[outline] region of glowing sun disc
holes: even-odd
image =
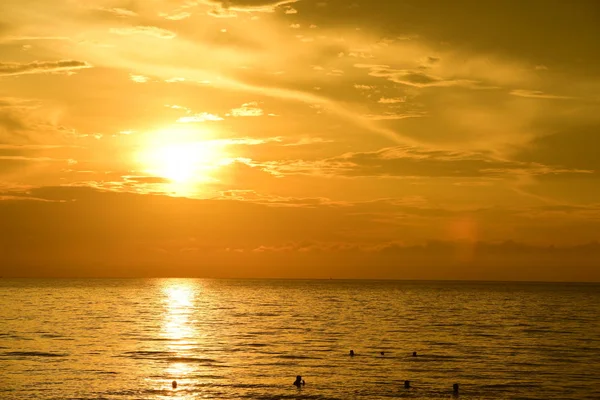
[[[138,160],[144,168],[144,172],[178,183],[200,182],[210,180],[209,173],[219,167],[225,157],[222,144],[214,140],[200,140],[179,135],[175,132],[158,132],[155,137],[148,141],[138,156]]]

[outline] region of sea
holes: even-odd
[[[25,399],[324,399],[600,399],[600,284],[325,280],[94,279],[0,279],[0,400]],[[299,374],[306,384],[298,388],[292,384]],[[458,383],[458,393],[454,393],[453,384]]]

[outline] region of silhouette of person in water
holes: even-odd
[[[459,385],[458,383],[454,383],[453,386],[453,394],[454,396],[458,396],[459,392]]]
[[[174,381],[172,381],[172,388],[175,389],[177,388],[177,383],[174,379]]]
[[[349,355],[352,357],[355,355],[354,350],[350,350]]]
[[[383,352],[382,350],[380,353],[381,356],[384,356],[385,354],[384,350]]]
[[[413,357],[417,357],[417,352],[415,351],[413,351],[412,355]]]
[[[293,384],[294,385],[298,387],[298,388],[306,384],[305,383],[305,382],[299,374],[296,378],[296,379]]]

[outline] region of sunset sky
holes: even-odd
[[[533,280],[600,281],[600,13],[600,3],[594,0],[467,1],[425,0],[1,0],[0,11],[0,276],[164,276]]]

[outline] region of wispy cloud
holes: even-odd
[[[493,158],[489,155],[481,153],[439,150],[429,150],[403,146],[386,148],[373,152],[365,152],[349,153],[339,156],[317,161],[293,160],[277,162],[254,163],[260,165],[276,174],[296,174],[346,176],[353,177],[388,177],[409,178],[414,177],[449,178],[487,178],[512,179],[519,177],[550,175],[580,175],[589,174],[594,171],[547,166],[537,163],[506,160]]]
[[[246,137],[242,138],[220,139],[215,140],[211,142],[227,145],[247,145],[251,146],[275,142],[282,142],[283,138],[279,136],[276,137],[262,138],[254,138]]]
[[[56,72],[73,71],[91,67],[91,65],[84,61],[68,60],[64,60],[60,61],[49,61],[43,62],[37,61],[29,63],[22,63],[0,62],[0,75],[16,75],[41,73]]]
[[[140,83],[145,83],[149,81],[149,78],[143,75],[140,75],[130,74],[130,78],[133,82]]]
[[[177,36],[174,32],[161,28],[153,26],[135,26],[137,27],[119,28],[111,28],[109,32],[120,35],[132,35],[139,34],[151,36],[156,37],[162,39],[172,39]]]
[[[370,69],[368,75],[375,77],[385,78],[390,81],[401,84],[418,88],[437,87],[466,86],[474,86],[478,82],[467,79],[446,79],[431,74],[419,69],[397,69],[384,65],[354,64],[356,68]]]
[[[167,13],[160,13],[159,16],[169,20],[182,20],[188,18],[192,15],[191,13],[184,11],[183,11],[171,14]]]
[[[554,95],[539,91],[529,90],[517,89],[511,91],[510,94],[515,96],[531,98],[548,99],[573,99],[573,97],[567,96]]]
[[[122,8],[110,8],[100,7],[95,10],[106,12],[114,15],[118,17],[134,17],[139,15],[135,12],[131,10]]]
[[[299,140],[283,144],[283,146],[289,147],[290,146],[300,146],[317,144],[328,143],[333,143],[334,141],[335,140],[320,138],[322,137],[305,137],[298,139]]]
[[[20,145],[8,144],[0,144],[0,149],[21,150],[37,150],[54,149],[73,148],[77,148],[80,146],[72,145],[56,145],[34,144],[24,144]]]
[[[361,90],[372,90],[376,88],[376,86],[370,85],[359,84],[355,84],[354,87],[355,88]]]
[[[165,107],[175,110],[179,110],[184,111],[186,115],[177,119],[177,123],[191,123],[213,121],[221,121],[225,119],[220,116],[212,113],[206,112],[195,113],[189,108],[184,106],[178,105],[171,105],[167,104]]]
[[[388,98],[383,97],[378,100],[378,103],[385,104],[395,104],[402,103],[406,102],[406,97],[402,97]]]
[[[264,114],[262,109],[258,107],[258,102],[250,102],[242,105],[241,107],[232,109],[228,116],[239,117],[256,117],[261,116]]]
[[[213,17],[218,18],[236,18],[238,14],[234,11],[229,9],[221,8],[215,8],[207,12],[207,14]]]
[[[274,12],[277,7],[298,2],[300,0],[199,0],[200,3],[214,6],[218,9],[230,10],[242,12],[265,12],[270,13]]]
[[[419,118],[428,115],[424,112],[385,112],[378,114],[369,114],[365,115],[365,118],[376,121],[379,120],[399,120],[409,118]]]
[[[224,119],[223,118],[217,115],[204,112],[192,115],[181,117],[176,122],[183,123],[205,122],[207,121],[221,121]]]
[[[0,38],[0,42],[21,41],[38,41],[36,40],[45,41],[66,41],[73,40],[69,37],[65,36],[37,36],[26,35],[22,36],[8,36],[4,38]]]
[[[50,162],[65,163],[71,165],[77,164],[77,161],[73,159],[60,159],[48,157],[39,157],[17,156],[0,156],[0,161],[4,160],[5,161],[11,161],[34,162],[32,163]]]

